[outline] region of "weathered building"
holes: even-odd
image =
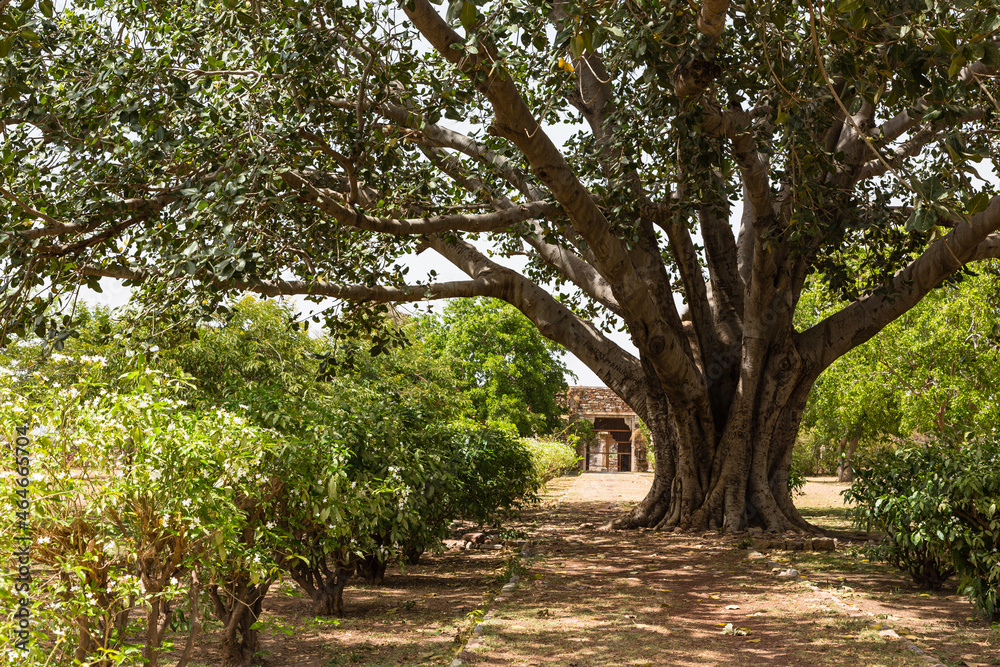
[[[606,387],[581,386],[568,388],[566,403],[570,417],[586,419],[592,422],[597,438],[578,453],[583,459],[583,469],[593,471],[648,471],[647,443],[639,426],[639,418],[622,400]]]

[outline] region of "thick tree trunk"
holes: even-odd
[[[647,497],[632,512],[611,524],[615,528],[653,527],[659,529],[742,531],[755,526],[768,531],[818,532],[803,519],[793,505],[788,486],[791,455],[805,403],[814,378],[804,371],[791,345],[758,352],[744,350],[739,382],[728,401],[729,412],[714,418],[715,436],[707,438],[694,400],[687,406],[672,407],[656,376],[647,370],[646,421],[651,433],[657,462],[653,483]],[[711,400],[716,406],[724,396]]]

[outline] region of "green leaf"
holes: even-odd
[[[970,215],[974,215],[985,210],[990,203],[991,197],[988,192],[981,192],[970,198],[966,203],[966,209]]]
[[[965,57],[961,52],[957,52],[954,56],[948,70],[948,76],[953,79],[960,73],[962,69],[968,62]]]
[[[906,222],[904,227],[906,231],[914,231],[922,233],[926,232],[932,228],[937,222],[937,213],[932,209],[926,208],[919,204],[911,214]]]
[[[462,25],[467,31],[472,29],[475,25],[477,17],[477,7],[473,2],[469,1],[462,2],[462,7],[460,15],[460,20]]]
[[[954,52],[957,48],[957,43],[956,32],[952,30],[942,27],[940,27],[933,30],[939,44],[948,52]]]

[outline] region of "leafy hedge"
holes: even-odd
[[[531,460],[540,484],[544,485],[549,481],[572,470],[582,459],[576,455],[573,447],[558,441],[535,438],[529,438],[524,441],[530,454]]]
[[[884,532],[887,538],[873,550],[872,555],[907,570],[918,584],[930,588],[938,587],[953,573],[960,577],[959,589],[990,619],[1000,619],[1000,436],[956,447],[942,444],[912,445],[870,456],[860,462],[852,488],[843,493],[854,505],[850,512],[857,526]]]

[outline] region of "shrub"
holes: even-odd
[[[953,571],[961,577],[959,588],[991,619],[1000,619],[1000,461],[1000,438],[994,438],[957,447],[942,444],[904,446],[893,452],[885,451],[867,458],[858,467],[852,488],[844,492],[847,499],[856,503],[850,514],[857,525],[886,532],[886,540],[875,549],[873,555],[907,570],[919,585],[938,588]]]
[[[529,438],[524,440],[530,454],[536,477],[541,485],[572,470],[581,459],[570,445],[557,441],[534,438]]]
[[[499,524],[504,520],[516,515],[525,505],[534,501],[539,484],[530,450],[512,427],[506,428],[505,424],[495,422],[485,425],[469,420],[464,420],[453,425],[456,460],[454,466],[460,485],[454,513],[479,524]]]

